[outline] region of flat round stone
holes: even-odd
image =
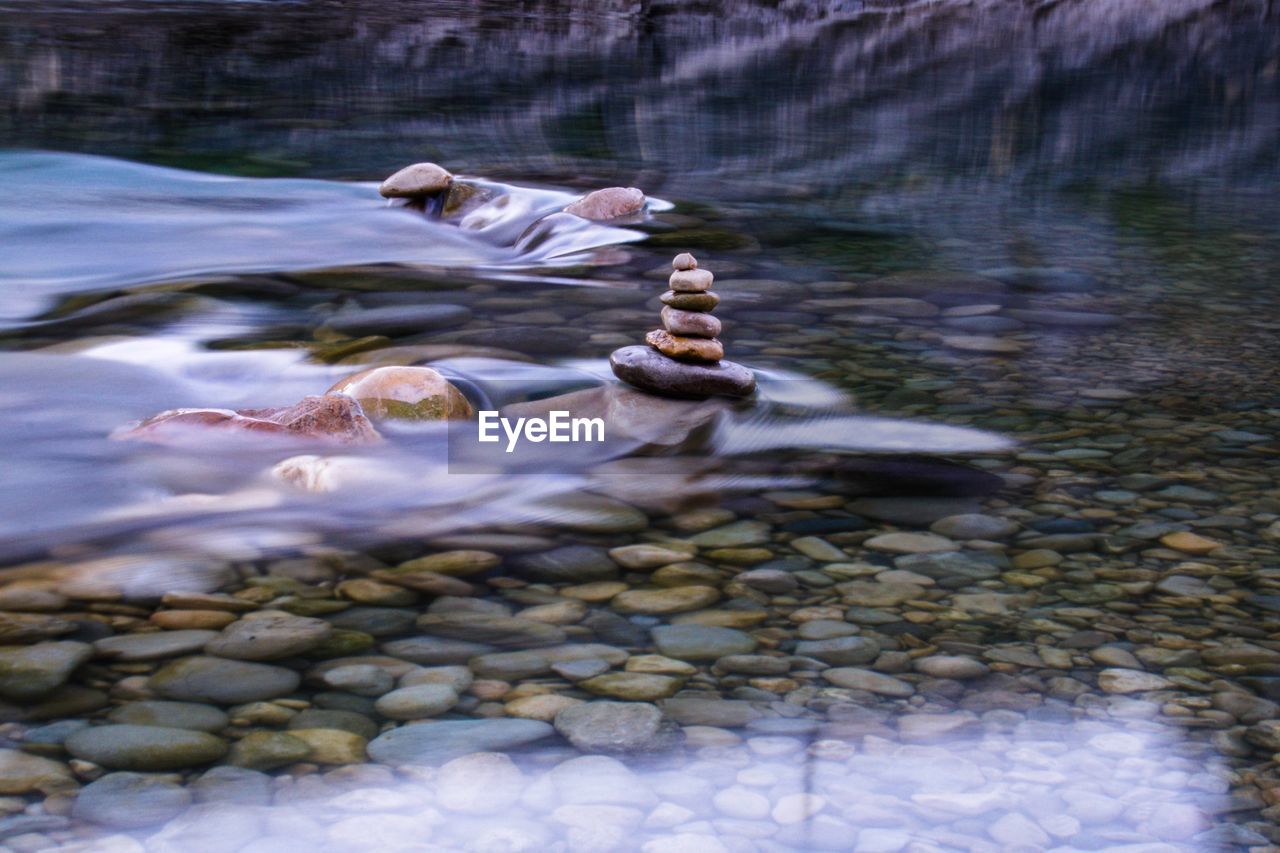
[[[713,364],[698,364],[681,362],[666,356],[649,346],[635,345],[615,350],[610,357],[611,368],[618,378],[639,389],[662,396],[699,399],[712,396],[747,397],[756,389],[755,377],[749,369],[734,362],[722,360]]]
[[[724,355],[723,345],[717,340],[674,335],[664,330],[653,330],[646,335],[646,341],[665,355],[676,359],[707,362],[718,362]]]
[[[678,270],[691,270],[699,268],[696,258],[691,254],[686,252],[676,255],[672,262],[673,269]]]
[[[703,269],[694,269],[690,270],[678,270],[672,273],[669,279],[669,286],[672,291],[679,293],[701,293],[709,290],[714,280],[713,273]]]
[[[720,298],[715,292],[711,291],[700,293],[678,293],[669,289],[661,295],[660,299],[664,304],[677,309],[689,311],[711,311],[719,304]]]
[[[704,338],[716,338],[722,329],[721,321],[709,313],[680,310],[669,306],[664,306],[661,312],[661,318],[665,329],[672,334]]]

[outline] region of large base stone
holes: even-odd
[[[635,345],[616,350],[610,357],[611,368],[618,378],[639,389],[662,396],[688,398],[702,398],[713,396],[746,397],[755,391],[755,377],[749,369],[736,363],[724,360],[709,364],[694,364],[681,362],[666,356],[649,346]]]

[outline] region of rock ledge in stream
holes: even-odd
[[[209,408],[179,409],[165,411],[114,435],[117,439],[136,439],[165,443],[200,437],[210,428],[230,432],[249,432],[343,444],[362,444],[380,441],[381,437],[364,414],[358,402],[346,395],[308,396],[290,407],[232,410]]]

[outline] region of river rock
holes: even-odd
[[[719,340],[706,338],[675,335],[665,330],[653,330],[646,335],[646,342],[663,354],[671,358],[683,361],[700,362],[717,362],[724,356],[724,348]]]
[[[365,763],[368,759],[366,739],[356,733],[341,729],[317,728],[298,728],[289,730],[289,735],[304,742],[308,747],[307,761],[327,765],[349,765]]]
[[[713,315],[705,312],[687,311],[664,305],[660,313],[664,328],[668,332],[674,335],[690,336],[709,339],[718,337],[722,329],[721,321]]]
[[[478,677],[515,681],[551,674],[553,665],[577,661],[602,660],[609,666],[621,664],[629,659],[627,651],[604,644],[592,643],[588,644],[572,644],[536,649],[478,655],[469,661],[470,668]]]
[[[965,680],[982,677],[990,671],[987,665],[974,659],[961,656],[941,655],[934,655],[914,660],[914,667],[917,671],[934,678],[958,680]]]
[[[94,649],[89,644],[69,641],[53,641],[27,646],[0,646],[0,697],[21,702],[30,702],[43,698],[65,683],[75,669],[93,656]]]
[[[210,430],[232,434],[245,432],[291,439],[304,439],[344,445],[377,443],[381,437],[353,398],[342,396],[310,396],[291,406],[275,408],[232,410],[210,408],[169,410],[156,415],[131,428],[114,434],[115,438],[180,444],[205,441]]]
[[[234,767],[260,771],[267,771],[307,760],[313,750],[307,741],[284,732],[258,730],[249,733],[232,744],[228,757],[228,763]]]
[[[282,667],[206,656],[196,656],[178,660],[164,666],[149,678],[149,687],[163,697],[175,700],[229,705],[276,698],[295,690],[301,681],[298,673]]]
[[[600,675],[579,682],[578,686],[593,694],[619,700],[646,702],[666,698],[675,694],[683,684],[683,679],[657,674],[633,672],[614,672]]]
[[[958,515],[948,516],[933,523],[929,528],[932,532],[951,539],[968,540],[974,539],[985,540],[1001,540],[1012,536],[1019,528],[1016,523],[1003,518],[977,513],[967,513]]]
[[[757,648],[758,642],[749,635],[735,629],[693,624],[659,626],[652,631],[653,640],[659,652],[667,657],[688,661],[700,661],[711,660],[730,655],[750,654]]]
[[[446,684],[420,684],[398,688],[380,697],[375,704],[377,712],[388,719],[401,720],[413,720],[436,716],[450,710],[458,701],[458,696],[453,687]]]
[[[880,653],[880,646],[875,640],[857,636],[851,636],[832,639],[800,642],[796,645],[795,654],[817,659],[833,666],[856,666],[870,662],[876,659]]]
[[[1109,668],[1101,671],[1098,676],[1098,685],[1104,692],[1121,694],[1159,690],[1172,686],[1172,682],[1160,675],[1143,671],[1118,668]]]
[[[634,589],[620,593],[611,600],[610,605],[619,612],[633,614],[671,614],[702,609],[719,600],[722,594],[715,587],[693,585],[689,586],[659,589]]]
[[[720,301],[719,295],[712,291],[697,293],[678,293],[669,289],[659,297],[661,302],[666,306],[683,311],[702,312],[709,312],[715,309]]]
[[[945,537],[930,533],[902,532],[880,534],[869,539],[863,544],[868,548],[893,554],[910,554],[952,551],[956,550],[956,543]]]
[[[750,701],[686,696],[677,696],[663,701],[658,705],[664,712],[682,726],[705,726],[731,728],[742,727],[763,716],[763,712]]]
[[[47,795],[76,788],[77,784],[68,767],[60,762],[12,749],[0,749],[0,796],[22,795],[37,791]]]
[[[474,411],[465,396],[442,375],[432,368],[417,366],[386,366],[363,371],[338,382],[326,391],[326,395],[344,395],[358,401],[365,415],[374,420],[388,419],[420,421],[470,418]]]
[[[81,790],[76,799],[72,812],[75,818],[87,822],[115,828],[127,829],[148,827],[169,820],[188,806],[192,796],[186,788],[165,777],[129,772],[115,772],[103,776]]]
[[[913,695],[916,689],[909,683],[897,678],[868,670],[855,668],[835,668],[822,671],[823,678],[838,687],[860,690],[896,698],[905,698]]]
[[[418,628],[428,634],[501,646],[513,646],[530,647],[554,645],[565,641],[566,635],[562,628],[541,622],[496,614],[465,612],[426,613],[416,621]]]
[[[610,187],[594,191],[566,206],[563,211],[583,218],[596,221],[604,221],[639,212],[644,208],[646,201],[644,193],[636,188]]]
[[[536,554],[519,555],[510,560],[513,573],[529,580],[547,583],[568,583],[575,584],[616,579],[619,573],[618,567],[605,549],[586,545],[568,545]]]
[[[394,765],[416,764],[435,765],[472,753],[512,749],[542,740],[553,735],[556,731],[546,722],[524,719],[480,719],[409,724],[386,732],[369,743],[368,750],[371,759],[380,763]]]
[[[113,709],[106,718],[112,723],[159,727],[167,727],[217,733],[229,725],[229,716],[220,709],[207,704],[153,700],[142,700],[124,704]]]
[[[114,769],[144,771],[174,770],[209,763],[220,759],[227,751],[227,744],[219,738],[205,732],[170,727],[126,724],[111,724],[83,729],[67,739],[65,747],[72,756]]]
[[[333,626],[324,620],[297,616],[281,611],[258,611],[231,624],[205,646],[205,651],[212,655],[240,660],[273,660],[303,654],[319,646],[334,633]]]
[[[428,636],[421,636],[392,641],[382,644],[381,649],[385,654],[412,663],[426,666],[463,664],[473,658],[495,652],[496,646],[488,644]]]
[[[100,656],[122,661],[151,660],[179,656],[200,651],[209,641],[218,636],[218,632],[209,630],[176,630],[120,635],[95,641],[94,647]]]
[[[76,630],[76,624],[66,619],[52,615],[29,613],[0,612],[0,643],[29,643],[71,633]]]
[[[581,751],[591,753],[618,754],[653,754],[676,748],[683,742],[684,737],[678,725],[654,705],[642,702],[595,701],[572,706],[561,711],[555,718],[555,729]]]
[[[484,573],[498,566],[502,558],[492,552],[466,549],[440,552],[417,558],[401,564],[397,567],[397,571],[413,572],[427,571],[445,575],[466,577]]]
[[[669,277],[669,287],[671,291],[678,293],[699,293],[708,291],[715,280],[713,275],[709,270],[695,268],[687,270],[675,270]]]
[[[379,188],[379,194],[386,198],[419,198],[436,194],[445,191],[450,187],[453,177],[448,171],[434,163],[422,162],[402,168],[384,180]]]

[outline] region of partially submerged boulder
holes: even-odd
[[[215,408],[176,409],[162,412],[112,437],[123,439],[138,439],[162,443],[180,441],[213,428],[227,433],[246,432],[343,444],[359,444],[379,441],[381,437],[354,399],[344,396],[309,396],[290,406],[277,408],[247,409],[235,411]]]
[[[587,219],[597,221],[606,221],[639,212],[644,208],[646,201],[644,193],[636,188],[610,187],[592,192],[566,206],[563,211]]]
[[[332,386],[325,394],[332,396],[341,395],[356,400],[367,416],[374,419],[429,420],[440,420],[471,417],[473,410],[466,397],[439,372],[429,367],[411,366],[386,366],[366,370],[344,379]]]
[[[379,193],[386,198],[421,198],[435,195],[448,189],[453,179],[453,175],[439,165],[429,162],[423,162],[408,166],[394,173],[380,184]]]

